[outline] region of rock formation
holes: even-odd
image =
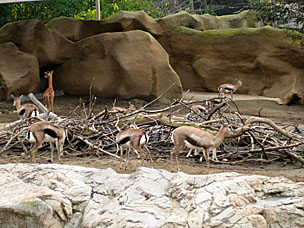
[[[11,94],[18,96],[22,94],[26,94],[30,92],[36,92],[39,88],[40,84],[39,73],[39,65],[37,59],[32,55],[22,52],[17,48],[15,44],[11,42],[0,44],[0,53],[6,53],[4,54],[0,54],[0,100],[9,100]]]
[[[304,188],[303,183],[295,183],[282,177],[248,176],[235,173],[224,173],[209,175],[188,175],[184,173],[172,173],[162,170],[151,169],[142,167],[131,174],[118,174],[111,169],[102,170],[74,166],[58,165],[9,164],[0,166],[0,227],[69,227],[154,227],[215,227],[219,228],[240,227],[250,228],[285,227],[299,228],[304,226]]]
[[[0,44],[14,43],[20,52],[31,55],[38,60],[40,70],[49,69],[55,70],[54,75],[55,89],[63,89],[66,93],[77,94],[88,94],[91,81],[95,78],[93,94],[108,97],[140,98],[150,100],[160,94],[174,82],[175,86],[164,96],[163,101],[167,103],[170,99],[182,97],[182,90],[203,91],[217,91],[217,85],[224,83],[234,83],[240,78],[243,82],[243,86],[237,92],[241,93],[281,98],[285,104],[298,100],[304,104],[303,74],[304,70],[304,52],[297,41],[292,40],[290,34],[282,30],[261,26],[249,11],[244,11],[237,15],[231,15],[216,17],[209,15],[192,15],[185,12],[181,12],[158,19],[153,19],[143,11],[133,12],[121,11],[101,21],[58,18],[51,21],[45,26],[41,22],[34,20],[12,23],[3,26],[0,31]],[[28,87],[10,89],[6,87],[8,78],[0,73],[1,86],[0,99],[7,99],[9,90],[30,92]],[[0,64],[5,65],[12,72],[15,66],[0,59]]]
[[[54,83],[57,89],[61,89],[70,94],[88,94],[88,89],[94,77],[94,82],[92,85],[92,94],[104,97],[122,97],[126,99],[138,98],[148,100],[160,95],[169,87],[176,82],[172,89],[167,92],[164,101],[169,102],[182,94],[182,87],[178,76],[172,68],[170,64],[168,55],[162,47],[149,33],[138,30],[133,31],[110,33],[106,33],[90,37],[82,40],[76,43],[77,54],[72,57],[56,69],[54,79]]]

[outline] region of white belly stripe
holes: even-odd
[[[187,141],[185,140],[184,142],[186,147],[190,148],[191,149],[195,149],[199,150],[203,148],[202,147],[198,147],[191,144]]]

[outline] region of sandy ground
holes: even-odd
[[[279,104],[280,100],[272,100],[267,98],[235,94],[234,99],[240,110],[243,115],[252,115],[256,116],[260,113],[261,116],[273,119],[275,121],[296,124],[302,127],[304,122],[304,106],[298,105],[292,105],[288,106]],[[304,170],[302,165],[289,161],[284,162],[275,162],[270,164],[252,163],[245,163],[241,165],[231,165],[211,163],[211,173],[224,172],[237,172],[247,174],[255,174],[271,176],[284,176],[296,182],[304,182]],[[133,172],[140,163],[140,161],[134,157],[131,160],[127,170],[119,170],[119,160],[115,158],[107,156],[97,157],[95,152],[89,153],[64,155],[63,160],[63,164],[77,165],[102,169],[107,168],[111,168],[120,173],[128,173]],[[63,96],[56,97],[54,102],[55,113],[59,115],[66,115],[74,109],[79,104],[80,96]],[[191,174],[207,174],[205,164],[200,164],[197,158],[185,158],[185,154],[181,154],[179,159],[181,168],[183,172]],[[6,123],[17,120],[17,114],[13,112],[15,110],[10,101],[0,102],[0,128]],[[24,154],[19,151],[10,151],[0,154],[0,164],[23,162],[29,162],[29,156]],[[164,152],[163,156],[158,156],[154,161],[154,168],[169,170],[169,154]],[[94,113],[103,110],[105,105],[112,106],[113,99],[105,99],[97,98]],[[188,93],[186,99],[199,100],[215,96],[215,94],[205,93]],[[37,160],[40,163],[50,163],[48,153],[42,153]],[[118,100],[117,105],[128,107],[128,101]],[[88,102],[88,97],[81,97],[82,102]],[[161,105],[156,103],[155,108],[161,107]],[[150,163],[144,163],[149,167]],[[55,159],[55,163],[58,161]]]

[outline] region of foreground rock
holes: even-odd
[[[118,174],[111,169],[102,170],[74,166],[56,165],[10,164],[0,166],[0,215],[1,227],[227,227],[266,227],[291,227],[295,228],[304,226],[304,187],[281,177],[247,176],[235,173],[226,173],[194,176],[181,173],[171,173],[166,171],[146,168],[139,168],[134,174]]]

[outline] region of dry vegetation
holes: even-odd
[[[109,110],[107,106],[100,112],[94,113],[96,98],[91,96],[88,103],[81,103],[72,110],[65,116],[57,117],[51,113],[48,118],[45,113],[41,118],[46,118],[66,129],[68,136],[64,148],[65,156],[82,156],[95,154],[99,158],[110,157],[119,158],[118,149],[114,138],[120,129],[128,128],[132,124],[136,123],[137,127],[147,131],[150,138],[148,146],[153,155],[153,160],[168,159],[173,146],[170,136],[173,129],[182,125],[196,126],[211,132],[216,132],[223,123],[228,123],[232,133],[217,150],[218,162],[212,161],[216,163],[233,165],[254,162],[262,164],[269,164],[275,161],[284,163],[288,161],[302,165],[304,164],[303,139],[303,130],[297,124],[276,123],[266,118],[242,115],[236,103],[226,97],[217,97],[196,101],[173,100],[169,106],[159,109],[150,109],[152,101],[139,109],[127,114]],[[26,131],[32,122],[38,120],[34,118],[27,121],[18,120],[5,126],[0,132],[0,154],[10,151],[25,153],[30,146],[25,137]],[[207,109],[203,112],[198,113],[190,110],[193,104],[201,104]],[[50,149],[47,145],[40,149],[42,156]]]

